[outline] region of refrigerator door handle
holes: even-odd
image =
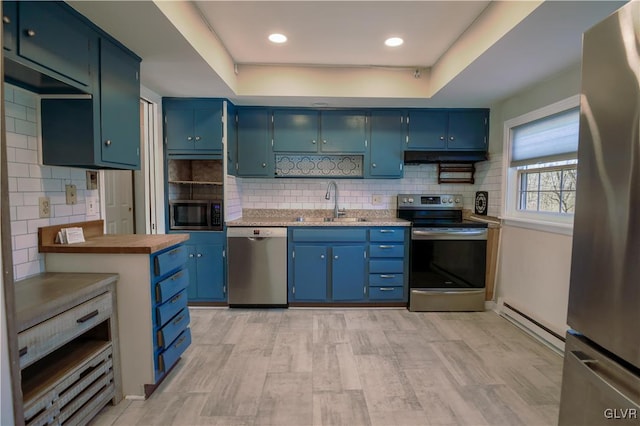
[[[605,395],[615,396],[621,407],[640,409],[640,401],[634,401],[618,390],[625,387],[616,386],[609,380],[614,377],[606,375],[606,365],[591,357],[581,351],[575,350],[570,352],[570,356],[574,358],[581,367],[594,386],[595,386]]]

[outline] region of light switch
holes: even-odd
[[[97,214],[97,197],[89,196],[85,198],[86,210],[86,215],[88,216],[92,216]]]

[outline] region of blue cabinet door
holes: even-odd
[[[448,129],[448,115],[446,111],[436,110],[413,110],[408,113],[408,136],[407,149],[445,149]]]
[[[18,54],[23,57],[35,63],[58,73],[88,88],[91,87],[91,51],[97,48],[96,43],[97,37],[90,37],[91,30],[79,20],[73,16],[57,2],[28,2],[22,1],[17,3],[19,8],[18,17],[19,21]]]
[[[269,118],[267,109],[261,108],[238,108],[236,112],[237,122],[237,157],[238,167],[237,172],[238,176],[247,176],[268,177],[274,175],[272,154],[268,130]]]
[[[406,129],[406,125],[402,111],[375,111],[371,113],[371,125],[369,175],[372,177],[402,177],[403,173],[403,155]]]
[[[296,301],[327,301],[327,258],[328,252],[327,247],[315,245],[305,245],[295,244],[294,249],[295,255],[294,260],[293,275],[293,296]]]
[[[447,145],[447,149],[452,150],[478,150],[487,151],[488,123],[488,111],[453,111],[449,113],[449,123]]]
[[[348,301],[363,300],[366,295],[364,291],[366,286],[365,275],[366,266],[365,249],[365,245],[359,245],[355,246],[334,246],[332,249],[332,300],[337,301]]]
[[[365,153],[367,141],[366,130],[366,114],[361,111],[351,111],[337,110],[335,111],[323,111],[321,115],[321,143],[320,148],[321,152],[330,153]]]
[[[273,110],[273,152],[318,152],[318,137],[319,115],[318,111],[308,110]]]
[[[165,114],[165,133],[167,144],[167,153],[177,155],[218,155],[222,153],[222,146],[223,130],[222,117],[223,101],[219,99],[190,99],[168,98],[163,101],[163,107]]]
[[[223,246],[216,244],[199,244],[197,248],[196,256],[198,281],[197,286],[197,299],[220,301],[225,299],[225,293],[222,270],[223,268]]]
[[[236,107],[231,102],[227,102],[227,110],[225,115],[227,118],[227,133],[226,137],[227,147],[227,173],[230,175],[237,175],[237,135],[236,112]]]
[[[17,22],[17,2],[13,1],[5,1],[2,3],[3,19],[3,46],[5,51],[14,52],[16,48]]]
[[[138,60],[130,56],[121,49],[105,39],[101,39],[100,58],[101,77],[100,84],[101,127],[101,149],[102,161],[110,163],[123,164],[138,168],[140,163],[139,149],[140,145],[140,103],[139,64]]]
[[[165,108],[165,134],[167,141],[167,147],[168,151],[174,150],[177,151],[190,151],[194,149],[193,130],[193,110],[189,109],[173,109]]]
[[[194,142],[193,146],[195,151],[207,151],[220,153],[222,149],[222,102],[216,102],[214,105],[201,108],[199,107],[194,110],[193,119],[194,126],[193,135]]]

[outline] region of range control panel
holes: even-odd
[[[398,209],[422,209],[426,210],[433,209],[462,209],[463,205],[463,198],[461,194],[401,194],[397,195]]]

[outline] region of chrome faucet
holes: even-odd
[[[330,190],[332,185],[334,188],[334,218],[338,218],[339,217],[341,213],[344,214],[344,212],[340,212],[338,208],[338,187],[335,181],[330,181],[328,184],[326,192],[325,197],[326,200],[330,200]]]

